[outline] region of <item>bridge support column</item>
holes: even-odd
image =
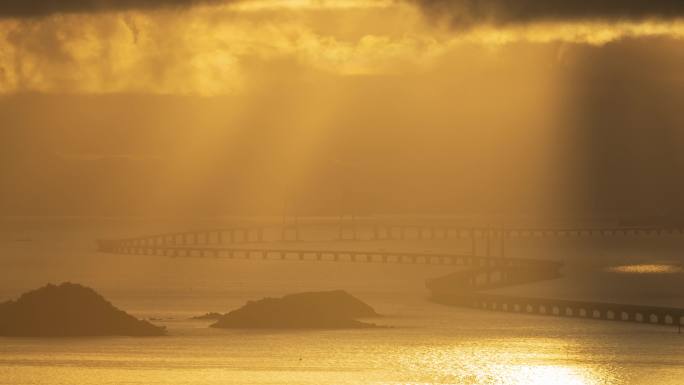
[[[471,229],[470,231],[471,239],[471,254],[473,255],[477,254],[477,247],[476,234],[475,229]]]

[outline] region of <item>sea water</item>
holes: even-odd
[[[169,336],[140,338],[118,337],[94,338],[0,338],[0,384],[462,384],[684,384],[684,337],[671,327],[480,311],[439,305],[429,302],[423,280],[450,272],[445,267],[297,262],[234,261],[225,259],[195,259],[97,254],[93,240],[108,234],[152,231],[141,224],[121,223],[117,226],[99,221],[62,221],[26,220],[20,225],[6,225],[0,239],[0,300],[15,298],[23,291],[52,282],[72,281],[91,286],[119,307],[136,316],[167,327]],[[343,288],[374,307],[383,317],[366,320],[389,328],[354,330],[226,330],[210,328],[210,322],[189,319],[210,311],[227,312],[250,300],[302,291]],[[679,240],[653,240],[670,246],[630,246],[627,250],[636,253],[652,252],[650,259],[661,262],[675,259]],[[554,291],[564,296],[587,295],[588,278],[541,284],[536,290]],[[675,276],[667,275],[675,287],[665,285],[659,298],[656,284],[647,279],[648,299],[670,305],[682,304]],[[624,253],[625,249],[603,246],[607,265],[613,263],[612,253]],[[638,293],[639,287],[603,292],[616,297]],[[416,248],[448,247],[427,243],[410,246]],[[362,247],[408,247],[404,244],[376,246],[371,244]],[[593,269],[595,264],[585,261],[577,264]]]

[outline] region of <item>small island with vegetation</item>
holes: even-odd
[[[136,318],[117,308],[92,289],[78,284],[70,283],[63,283],[59,285],[49,284],[41,288],[22,294],[17,300],[0,303],[0,336],[23,337],[71,337],[94,336],[158,336],[166,334],[166,329]]]
[[[242,307],[224,315],[210,327],[219,328],[287,328],[320,329],[368,328],[379,327],[375,324],[358,321],[359,318],[375,317],[379,316],[373,308],[346,292],[341,290],[334,291],[312,292],[292,294],[279,298],[266,298],[256,301],[250,301]]]

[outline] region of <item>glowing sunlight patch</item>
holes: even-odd
[[[667,274],[684,273],[684,269],[682,266],[663,264],[635,264],[631,265],[623,265],[610,267],[605,270],[613,273],[632,274]]]

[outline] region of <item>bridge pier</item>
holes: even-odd
[[[386,240],[390,238],[388,226],[383,226],[379,228],[379,238],[377,239]]]
[[[471,241],[471,254],[475,255],[476,253],[477,255],[477,242],[476,238],[475,229],[471,229],[470,231]]]
[[[684,324],[684,309],[664,308],[633,305],[624,305],[604,303],[581,302],[536,298],[519,298],[503,296],[492,294],[479,294],[474,292],[479,288],[500,282],[494,274],[483,272],[468,277],[464,275],[467,287],[474,291],[469,296],[466,291],[461,299],[456,303],[486,310],[509,311],[530,314],[547,315],[561,317],[572,317],[606,321],[614,321],[643,323],[652,325],[673,326],[677,328],[677,332],[681,334],[681,329]]]

